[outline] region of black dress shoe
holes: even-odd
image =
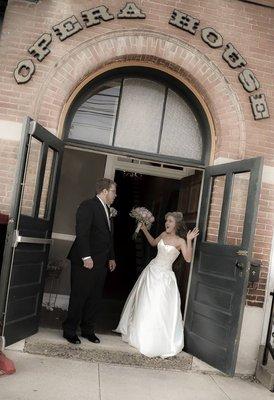
[[[81,336],[85,338],[91,342],[94,343],[100,343],[100,339],[93,333],[89,334],[82,334]]]
[[[81,340],[79,338],[76,334],[74,335],[69,335],[65,333],[63,333],[63,337],[70,343],[75,344],[81,344]]]

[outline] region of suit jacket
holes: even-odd
[[[110,259],[114,259],[113,237],[112,232],[109,228],[107,217],[103,206],[97,196],[81,203],[77,211],[76,218],[76,238],[71,248],[67,258],[76,263],[82,263],[82,258],[90,256],[93,258],[101,258],[105,256],[106,260]]]

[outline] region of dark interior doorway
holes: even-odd
[[[117,267],[113,273],[108,273],[105,286],[101,313],[97,328],[97,333],[109,333],[117,326],[123,306],[128,295],[141,272],[149,262],[156,254],[157,249],[150,246],[140,231],[136,241],[131,240],[137,223],[128,215],[132,208],[138,206],[143,206],[149,209],[155,217],[150,233],[156,238],[164,229],[165,215],[168,211],[182,211],[188,230],[195,226],[197,217],[202,177],[202,171],[183,167],[167,166],[168,170],[159,173],[168,177],[156,176],[160,164],[151,162],[148,168],[147,174],[116,170],[114,178],[117,184],[117,197],[113,206],[118,210],[118,215],[113,219],[114,231],[114,239]],[[105,156],[94,153],[85,153],[66,149],[64,157],[53,232],[65,237],[59,239],[55,237],[51,252],[50,262],[54,265],[55,260],[62,262],[63,270],[57,278],[48,272],[45,288],[46,296],[43,303],[40,326],[61,329],[61,325],[66,315],[66,303],[70,290],[70,264],[66,257],[72,242],[69,237],[74,234],[75,215],[78,205],[89,196],[93,196],[95,181],[104,176],[106,160]],[[179,289],[181,295],[182,313],[184,313],[190,265],[184,262],[181,255],[174,264],[173,268],[176,275]],[[94,170],[91,176],[84,173],[88,165],[94,165]],[[151,166],[157,168],[154,175],[149,175]],[[173,175],[172,169],[176,170]]]
[[[123,171],[116,171],[114,180],[117,184],[117,198],[113,205],[119,213],[114,219],[114,239],[117,268],[114,273],[108,273],[105,286],[102,315],[98,323],[98,330],[109,331],[117,325],[124,303],[139,275],[152,258],[155,257],[157,249],[150,246],[141,232],[136,241],[132,240],[132,235],[135,229],[135,221],[128,215],[132,208],[138,206],[143,206],[150,210],[156,218],[151,230],[152,237],[156,237],[164,230],[165,214],[169,211],[174,211],[178,210],[183,212],[186,224],[188,229],[193,228],[196,223],[202,177],[202,171],[193,171],[193,174],[182,179],[173,179]],[[182,315],[184,312],[189,273],[189,264],[180,256],[175,262],[173,267],[181,296]]]

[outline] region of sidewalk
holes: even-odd
[[[155,370],[142,368],[72,360],[29,354],[13,350],[9,350],[4,353],[15,362],[17,372],[13,375],[0,377],[0,398],[4,400],[168,400],[273,400],[273,394],[259,384],[237,378],[232,378],[211,374],[201,374],[193,372]]]

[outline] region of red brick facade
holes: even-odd
[[[104,70],[127,64],[148,65],[165,70],[187,84],[196,94],[206,109],[212,124],[212,133],[216,142],[212,162],[220,157],[235,160],[259,156],[263,156],[265,166],[274,167],[274,143],[273,139],[274,123],[272,112],[274,105],[274,86],[273,81],[274,59],[274,9],[234,0],[230,1],[188,0],[179,2],[174,0],[136,0],[135,4],[147,15],[145,19],[118,19],[117,15],[127,2],[119,0],[111,1],[43,1],[37,4],[20,1],[10,0],[6,12],[1,39],[1,56],[2,63],[0,103],[0,120],[21,123],[24,116],[29,115],[60,137],[60,117],[70,96],[78,86]],[[271,180],[264,181],[261,194],[254,246],[254,258],[262,261],[260,282],[249,287],[247,304],[261,307],[263,303],[268,272],[274,219],[274,176]],[[253,93],[248,93],[237,78],[243,68],[231,68],[222,56],[225,46],[231,42],[247,62],[246,67],[253,71],[260,84],[257,92],[265,94],[271,118],[254,121],[249,98]],[[0,138],[0,212],[9,212],[18,143]],[[114,19],[102,22],[87,29],[80,12],[103,4],[109,8],[109,12],[114,15]],[[200,20],[195,35],[168,23],[174,8]],[[52,28],[73,14],[84,28],[64,41],[59,40]],[[52,33],[52,41],[48,46],[50,52],[40,63],[27,51],[43,33]],[[30,81],[24,84],[17,84],[13,75],[18,62],[24,59],[32,59],[36,69]],[[211,48],[201,37],[201,30],[207,27],[213,27],[223,38],[223,45],[219,48]]]
[[[5,214],[9,214],[10,208],[12,191],[16,169],[17,155],[18,154],[19,142],[0,139],[0,144],[0,212]]]

